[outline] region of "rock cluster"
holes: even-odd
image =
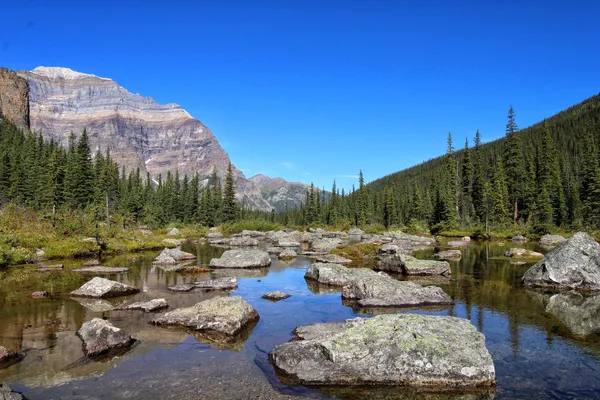
[[[267,252],[260,250],[247,250],[238,249],[234,250],[229,250],[224,252],[221,257],[212,259],[209,264],[211,268],[259,268],[269,266],[271,262],[269,255]]]

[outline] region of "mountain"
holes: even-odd
[[[71,131],[78,135],[85,129],[89,135],[91,150],[105,152],[109,147],[114,160],[128,171],[138,168],[150,174],[152,179],[157,180],[160,173],[164,177],[168,171],[178,170],[181,176],[198,173],[205,184],[214,168],[221,179],[225,176],[230,159],[209,128],[175,103],[159,104],[151,98],[131,93],[110,79],[59,67],[38,67],[31,71],[13,71],[0,69],[0,111],[19,127],[27,127],[66,147]],[[272,205],[267,199],[274,197],[270,194],[264,194],[256,183],[248,179],[234,167],[238,200],[253,209],[268,211],[286,201],[297,205],[301,200],[294,196],[287,198],[285,193],[295,193],[295,190],[282,191]],[[283,182],[281,188],[287,186]]]
[[[283,179],[278,177],[270,178],[262,174],[258,174],[248,179],[252,182],[260,189],[263,199],[274,207],[276,210],[281,211],[285,210],[287,201],[289,209],[293,209],[295,206],[299,206],[301,202],[305,202],[306,191],[309,186],[305,184],[297,182],[288,182]]]

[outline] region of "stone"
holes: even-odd
[[[89,267],[85,267],[71,270],[74,272],[88,273],[101,274],[114,274],[125,273],[129,271],[129,268],[123,267],[117,267],[95,266],[91,266]]]
[[[178,325],[199,331],[219,333],[229,335],[234,335],[240,331],[248,324],[259,319],[258,313],[244,300],[238,296],[233,296],[229,297],[218,297],[200,302],[191,307],[185,308],[179,308],[157,316],[149,322],[158,325]]]
[[[155,234],[150,230],[146,229],[145,229],[140,229],[138,230],[142,235],[147,236],[151,236]]]
[[[6,347],[0,346],[0,369],[7,367],[22,360],[25,356],[25,354],[21,353],[11,350],[7,349]]]
[[[265,237],[265,233],[263,232],[257,231],[243,230],[241,233],[242,236],[249,236],[255,238],[259,238],[261,239]]]
[[[365,232],[362,230],[358,228],[353,228],[349,230],[348,233],[349,236],[362,236]]]
[[[62,264],[48,265],[42,264],[35,270],[38,272],[47,272],[55,270],[62,270],[64,269],[64,265]]]
[[[522,281],[525,285],[544,287],[564,288],[586,290],[600,290],[600,245],[586,233],[578,232],[569,239],[551,250],[546,256],[531,267],[523,276]]]
[[[244,249],[227,250],[222,254],[221,258],[215,258],[210,261],[209,266],[212,268],[259,268],[268,266],[272,263],[268,253],[264,251],[256,249],[248,250]]]
[[[349,264],[353,261],[351,260],[338,255],[330,254],[316,254],[315,256],[315,260],[320,263],[329,263],[338,264],[342,265]]]
[[[211,239],[218,239],[223,238],[223,234],[221,232],[215,231],[210,231],[206,236],[206,238]]]
[[[83,266],[86,267],[94,266],[98,266],[100,265],[100,261],[97,259],[93,259],[84,263]]]
[[[238,287],[237,278],[235,277],[225,277],[209,280],[199,281],[194,283],[194,287],[206,290],[232,290]]]
[[[542,237],[539,241],[539,245],[547,247],[552,247],[557,245],[566,241],[567,240],[563,237],[559,235],[552,235],[548,234],[543,236]]]
[[[519,234],[512,237],[512,241],[519,242],[523,242],[527,240],[524,236]]]
[[[400,246],[390,243],[386,243],[381,246],[378,251],[379,254],[395,254],[400,250]]]
[[[31,293],[31,297],[36,298],[44,298],[49,297],[49,293],[46,291],[38,291]]]
[[[231,246],[258,246],[258,240],[251,237],[245,236],[233,238],[229,241],[228,245]]]
[[[541,253],[536,252],[531,250],[520,248],[510,248],[503,254],[507,257],[514,258],[541,258],[545,256]]]
[[[370,385],[392,385],[442,389],[470,388],[495,385],[495,370],[492,358],[485,345],[485,338],[467,319],[445,316],[429,316],[409,314],[378,315],[373,318],[357,318],[339,322],[331,322],[296,328],[295,333],[298,339],[275,347],[268,356],[286,384],[363,386]]]
[[[470,242],[471,240],[472,239],[468,236],[465,236],[460,239],[465,242]]]
[[[450,241],[446,244],[450,247],[467,247],[470,243],[470,241],[467,241],[462,240],[458,241]]]
[[[148,301],[142,302],[138,302],[116,308],[116,310],[141,310],[145,312],[151,312],[169,307],[167,301],[163,298],[159,299],[153,299]]]
[[[5,383],[0,383],[0,400],[22,400],[25,398],[19,393],[11,391],[13,390]]]
[[[157,257],[152,264],[161,264],[165,265],[176,264],[187,261],[195,260],[196,256],[193,254],[185,252],[179,249],[174,248],[170,249],[166,247]]]
[[[167,234],[167,236],[182,236],[182,233],[176,228],[172,228]]]
[[[173,285],[168,287],[167,289],[170,291],[177,292],[188,292],[195,288],[195,285],[191,284],[176,284],[178,285]]]
[[[266,294],[261,297],[264,299],[269,300],[275,302],[291,297],[291,295],[287,293],[280,291],[274,291],[276,292],[271,292]]]
[[[95,277],[86,283],[78,289],[70,293],[73,296],[100,298],[116,297],[139,293],[140,290],[134,287],[118,282],[99,277]]]
[[[316,239],[312,241],[311,246],[312,250],[316,252],[323,253],[330,253],[333,249],[338,247],[343,244],[342,240],[338,238],[325,238],[320,239]]]
[[[277,246],[282,247],[300,247],[301,245],[299,241],[294,238],[286,237],[284,237],[277,240]]]
[[[84,238],[80,240],[83,242],[96,243],[96,238],[92,237],[87,237],[89,238]]]
[[[162,240],[163,243],[170,244],[174,246],[179,247],[182,245],[183,241],[182,239],[167,238]]]
[[[456,250],[447,250],[441,251],[435,254],[434,255],[435,258],[449,260],[458,260],[462,257],[462,253],[461,250],[460,250],[454,249]]]
[[[115,309],[115,305],[108,301],[103,299],[94,298],[76,297],[71,298],[80,304],[84,307],[94,312],[100,313],[103,312],[111,311]]]
[[[268,254],[279,255],[282,251],[283,253],[284,248],[280,247],[268,247],[266,250]]]
[[[348,268],[342,265],[327,263],[315,263],[310,265],[304,277],[307,279],[323,284],[343,287],[355,281],[361,280],[366,277],[376,275],[378,273],[366,268]]]
[[[130,347],[136,340],[120,328],[116,327],[106,320],[99,318],[95,318],[90,321],[84,323],[77,333],[84,344],[84,351],[87,356],[92,356],[101,354],[109,351],[113,349],[125,349]]]
[[[435,286],[423,286],[414,282],[396,280],[383,273],[376,274],[363,277],[350,283],[342,288],[342,298],[356,301],[357,305],[361,307],[412,307],[434,305],[445,305],[453,303],[453,299],[440,288]]]
[[[393,241],[400,242],[404,241],[405,242],[410,242],[414,244],[414,245],[431,246],[435,245],[436,241],[434,238],[420,236],[407,234],[401,231],[393,231],[389,232],[386,232],[382,235],[385,237],[389,237],[393,239]]]
[[[397,254],[392,256],[382,258],[377,264],[377,269],[382,271],[400,273],[406,275],[450,275],[451,271],[449,263],[445,261],[425,260],[420,260],[409,255],[401,254]]]
[[[297,253],[292,249],[290,248],[286,248],[280,253],[279,254],[279,258],[282,259],[292,259],[297,257]]]

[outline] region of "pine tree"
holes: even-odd
[[[503,165],[501,160],[498,156],[497,158],[494,171],[490,187],[489,197],[490,205],[489,218],[492,223],[496,225],[503,225],[508,219],[509,214],[508,205],[509,195]]]
[[[472,197],[473,207],[476,215],[480,222],[484,222],[485,218],[484,190],[485,176],[484,167],[481,152],[481,136],[479,130],[477,130],[474,140],[474,169],[473,174]]]
[[[443,181],[443,189],[440,194],[441,208],[440,222],[442,222],[449,227],[455,227],[458,217],[458,188],[456,162],[454,156],[454,150],[451,133],[448,133],[447,145],[448,144],[445,160],[446,164],[446,169]]]
[[[509,198],[514,210],[513,215],[513,222],[516,224],[518,216],[519,206],[523,199],[523,183],[525,179],[525,172],[523,164],[523,159],[520,136],[518,134],[518,127],[515,121],[515,112],[511,105],[508,112],[508,121],[506,127],[506,137],[504,149],[504,170],[508,188]]]
[[[236,221],[238,213],[237,205],[235,197],[235,188],[233,172],[231,162],[229,162],[225,182],[225,187],[223,201],[223,220],[226,222],[232,222]]]
[[[469,147],[468,138],[465,141],[465,147],[463,153],[462,176],[462,211],[461,215],[463,220],[468,226],[471,222],[471,217],[474,213],[472,196],[473,188],[473,169]]]

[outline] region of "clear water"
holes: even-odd
[[[190,306],[204,299],[224,294],[217,292],[172,293],[166,289],[169,285],[230,274],[239,276],[239,287],[233,294],[243,296],[258,312],[261,319],[249,335],[236,343],[206,343],[206,339],[178,329],[168,329],[148,325],[151,315],[136,311],[102,311],[104,303],[87,303],[69,298],[68,292],[77,288],[87,278],[67,272],[50,272],[65,275],[65,284],[48,299],[32,299],[29,295],[35,288],[26,281],[19,287],[7,287],[0,282],[0,345],[25,352],[27,357],[21,362],[0,371],[0,380],[31,399],[199,398],[203,399],[292,398],[296,396],[314,398],[357,398],[390,399],[423,397],[397,388],[337,389],[314,389],[282,386],[267,359],[267,354],[275,345],[289,341],[294,327],[318,322],[339,321],[357,316],[369,316],[382,310],[354,310],[342,303],[339,291],[308,284],[303,277],[311,259],[299,257],[289,265],[275,259],[269,269],[246,271],[221,271],[211,274],[184,275],[164,272],[150,264],[157,253],[148,253],[103,260],[102,265],[130,267],[130,273],[108,277],[143,289],[142,293],[129,298],[110,300],[112,304],[164,297],[172,308]],[[519,285],[520,278],[531,264],[515,265],[500,257],[509,246],[472,243],[459,262],[452,262],[452,278],[448,280],[437,279],[432,282],[440,286],[457,301],[454,306],[425,310],[386,310],[382,312],[415,312],[436,315],[452,315],[470,319],[486,336],[486,343],[495,363],[498,386],[487,398],[600,398],[600,297],[561,296],[531,291]],[[82,343],[75,333],[82,323],[94,317],[104,317],[141,340],[136,347],[119,357],[89,360],[83,356]],[[199,255],[198,264],[205,265],[224,250],[204,245],[185,244],[184,249]],[[280,289],[291,294],[291,298],[275,303],[261,299],[262,294]],[[428,398],[454,398],[453,394],[428,396]],[[421,253],[419,257],[429,257],[431,253]],[[81,265],[84,260],[67,265]]]

